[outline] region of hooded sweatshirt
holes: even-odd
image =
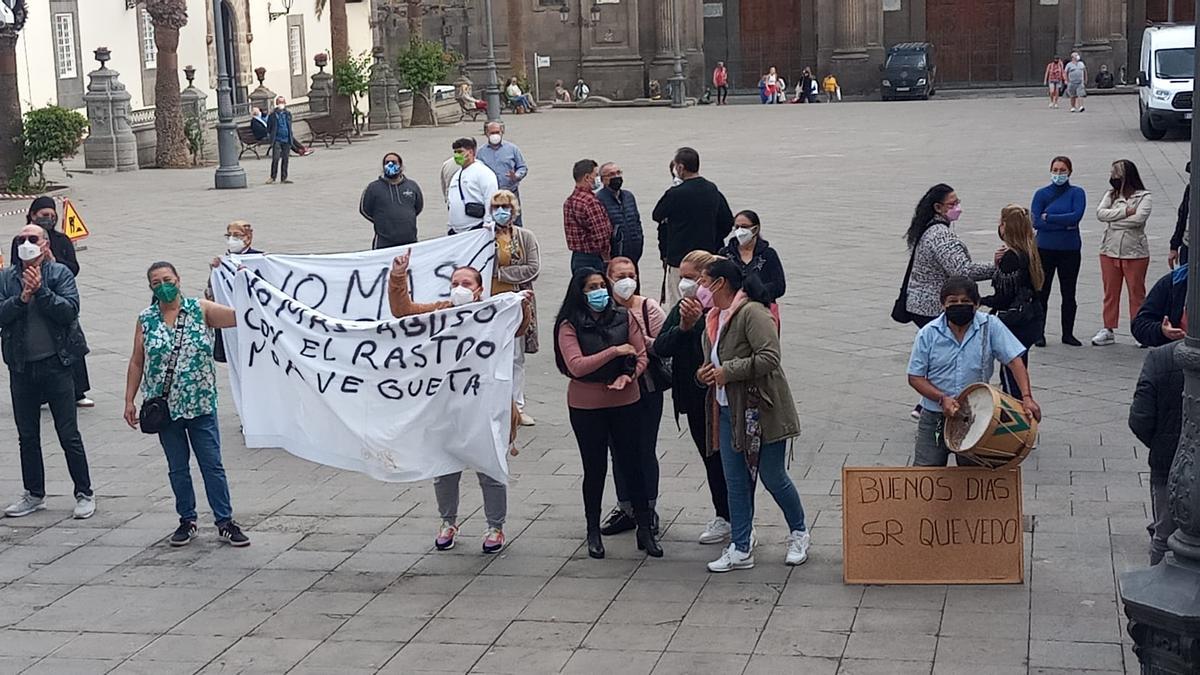
[[[417,217],[423,210],[423,195],[418,184],[407,176],[397,183],[393,183],[381,176],[366,187],[360,201],[360,212],[362,216],[373,223],[376,237],[375,248],[410,244],[417,241]]]

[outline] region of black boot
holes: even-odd
[[[619,506],[614,508],[602,523],[600,527],[600,534],[607,536],[611,536],[635,529],[636,525],[635,519],[627,514]]]
[[[650,556],[660,558],[663,556],[663,551],[653,535],[650,528],[645,526],[639,526],[636,535],[638,549],[644,551]]]
[[[605,556],[605,551],[601,535],[599,529],[589,529],[586,538],[589,557],[596,559],[603,559]]]

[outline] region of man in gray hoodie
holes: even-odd
[[[411,244],[417,242],[417,216],[422,212],[424,204],[423,195],[418,184],[404,175],[402,159],[398,153],[390,152],[383,156],[382,175],[364,189],[360,202],[360,214],[374,225],[374,237],[372,247],[377,249]]]

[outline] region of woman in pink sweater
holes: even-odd
[[[627,487],[636,518],[638,547],[656,558],[664,554],[651,533],[652,517],[645,484],[637,462],[639,443],[636,421],[640,391],[637,381],[646,369],[648,361],[645,338],[638,322],[612,300],[612,288],[603,273],[591,268],[583,268],[573,275],[555,323],[555,354],[558,370],[571,379],[566,393],[570,420],[580,451],[584,473],[582,489],[587,530],[588,554],[595,559],[605,556],[600,530],[601,503],[607,471],[610,440],[614,457]]]

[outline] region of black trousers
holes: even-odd
[[[77,401],[86,397],[86,393],[90,390],[90,380],[86,364],[85,358],[81,356],[74,361],[72,369],[75,391],[75,396]]]
[[[10,390],[18,438],[24,489],[36,497],[45,497],[45,473],[41,443],[41,402],[48,402],[60,444],[65,454],[69,473],[74,484],[74,495],[92,495],[87,459],[77,420],[75,377],[72,368],[64,365],[56,355],[39,361],[26,363],[23,371],[18,372],[10,368]]]
[[[1022,394],[1018,383],[1012,372],[1006,364],[1001,367],[1000,380],[1002,390],[1008,395],[1018,399],[1022,399]],[[1020,358],[1028,369],[1028,350]]]
[[[664,392],[647,392],[643,390],[640,401],[634,405],[639,409],[636,423],[639,442],[637,456],[638,466],[634,468],[642,480],[649,506],[653,511],[659,489],[659,468],[657,454],[658,435],[664,404]],[[626,477],[629,473],[620,468],[617,452],[612,451],[612,467],[615,491],[620,506],[631,505]]]
[[[690,433],[703,461],[706,471],[708,485],[713,505],[717,516],[728,522],[730,521],[728,494],[721,457],[719,452],[708,454],[706,450],[706,436],[708,432],[703,401],[699,405],[685,412]]]
[[[717,86],[717,104],[724,104],[726,101],[728,93],[728,86]]]
[[[286,141],[282,142],[274,141],[271,147],[271,178],[275,179],[278,175],[281,180],[288,180],[288,175],[289,157],[291,149],[291,143]]]
[[[1074,336],[1074,327],[1077,310],[1076,289],[1081,263],[1081,251],[1064,251],[1038,248],[1045,279],[1039,297],[1043,310],[1047,310],[1056,272],[1060,282],[1061,306],[1061,323],[1063,337]],[[1048,310],[1045,316],[1049,317]]]
[[[638,462],[639,443],[637,426],[634,422],[638,414],[637,403],[614,408],[592,409],[569,408],[569,418],[580,452],[584,472],[582,490],[586,523],[589,531],[599,531],[602,501],[607,472],[610,438],[613,456],[618,460],[613,469],[624,472],[624,479],[638,524],[648,528],[651,524],[651,513]]]

